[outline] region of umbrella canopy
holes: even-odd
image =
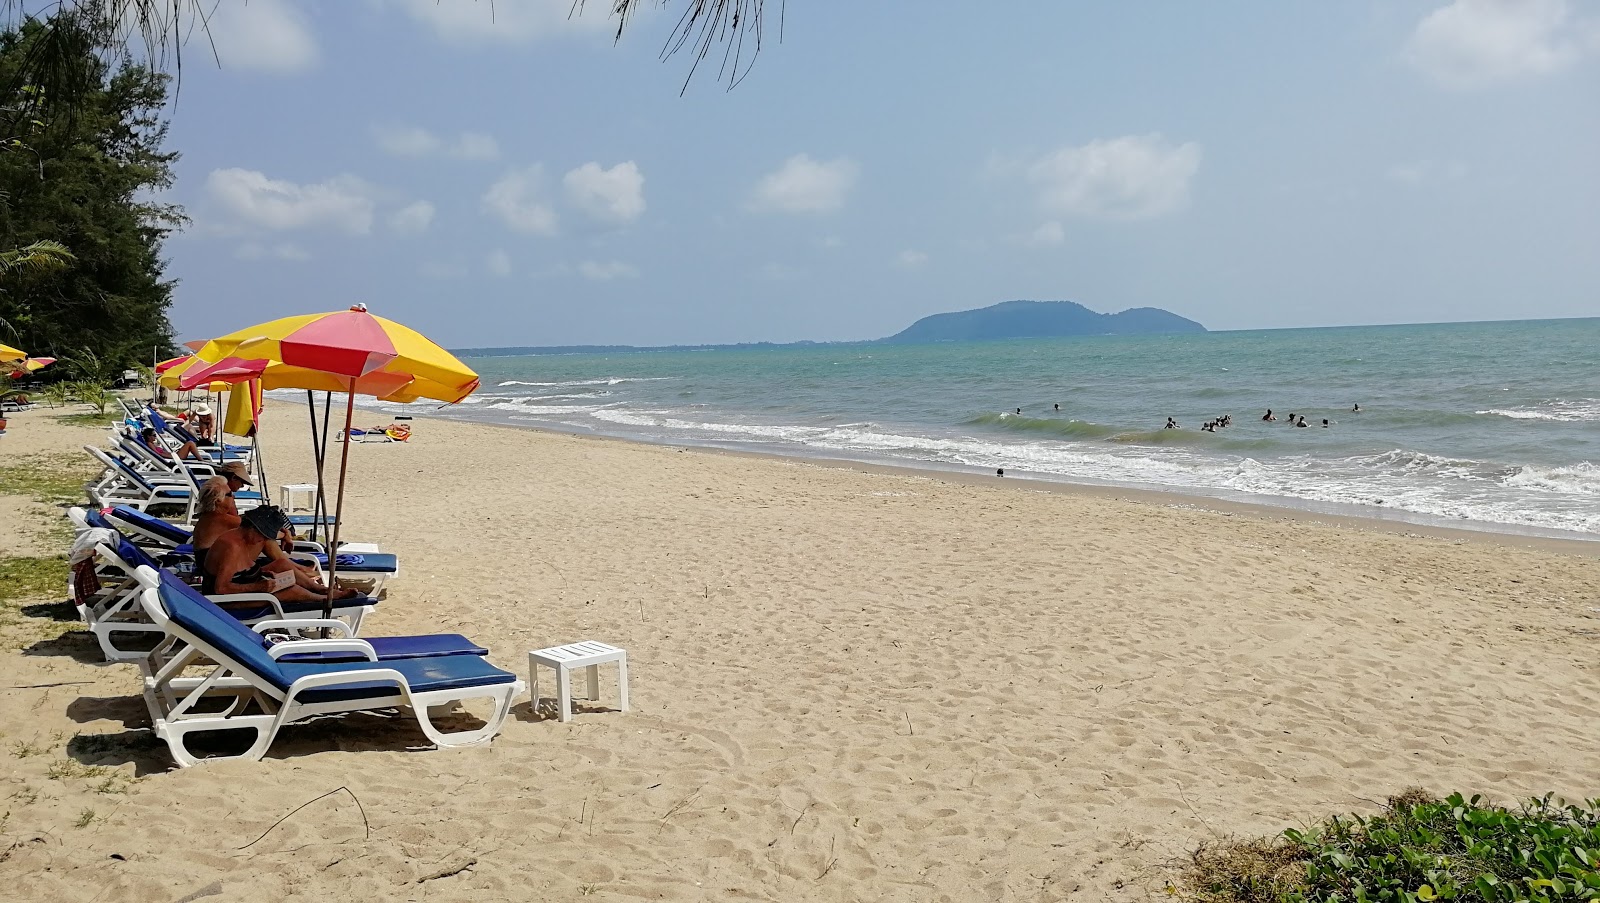
[[[180,380],[189,369],[205,366],[205,362],[192,354],[159,363],[156,368],[158,374],[157,381],[159,385],[171,390],[180,390]],[[185,390],[196,388],[203,388],[211,392],[228,391],[229,383],[221,380],[215,380],[203,386],[197,385],[181,387]]]
[[[345,311],[280,318],[212,339],[197,355],[214,364],[228,357],[269,362],[261,377],[264,388],[298,388],[349,392],[351,378],[358,379],[354,392],[394,401],[435,400],[451,403],[459,402],[478,388],[477,374],[440,346],[415,331],[393,321],[370,314],[360,305]],[[273,364],[289,368],[275,373]]]
[[[259,379],[263,389],[301,389],[335,392],[351,391],[350,377],[258,358],[247,358],[230,355],[208,364],[202,362],[185,370],[178,379],[177,387],[183,390],[215,378],[232,383],[241,379]],[[409,402],[425,398],[445,400],[455,390],[429,380],[421,380],[387,370],[376,370],[355,378],[355,393],[388,401]]]
[[[338,549],[355,395],[370,394],[386,400],[407,401],[427,398],[456,404],[478,388],[478,375],[440,346],[408,327],[370,314],[362,304],[343,311],[283,318],[243,329],[212,340],[196,353],[205,363],[188,378],[198,381],[229,373],[255,373],[265,388],[323,389],[347,393],[345,428],[331,537],[328,576],[329,593],[324,613],[330,617],[338,564]],[[322,479],[322,458],[318,457],[319,499]]]
[[[20,378],[49,366],[56,362],[56,358],[46,357],[30,358],[20,362],[8,364],[7,366],[15,368],[12,373],[13,377]]]
[[[19,363],[27,358],[26,353],[21,350],[5,344],[0,344],[0,363]]]

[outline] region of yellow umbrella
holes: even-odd
[[[329,596],[324,614],[331,616],[332,594],[337,568],[337,554],[355,395],[370,394],[385,400],[410,401],[425,398],[451,403],[459,402],[478,388],[478,375],[439,345],[399,323],[369,314],[364,304],[343,311],[287,317],[239,330],[206,343],[196,354],[217,371],[258,367],[264,388],[321,388],[347,392],[346,422],[329,557]],[[196,370],[189,379],[206,379],[205,370]],[[318,459],[319,488],[322,478],[322,458]]]
[[[261,378],[264,389],[285,388],[349,392],[352,377],[357,381],[354,392],[394,401],[436,400],[449,403],[459,402],[478,388],[477,374],[440,346],[415,331],[393,321],[367,313],[364,307],[341,312],[287,317],[243,329],[209,341],[196,356],[214,364],[229,358],[266,361]]]
[[[19,349],[4,344],[0,344],[0,363],[14,363],[22,361],[27,358],[27,354]]]

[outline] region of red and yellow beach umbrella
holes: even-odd
[[[389,401],[434,400],[456,404],[478,388],[479,376],[440,346],[408,327],[369,313],[363,304],[344,311],[287,317],[243,329],[209,341],[195,355],[208,363],[194,375],[195,380],[238,369],[257,370],[262,387],[316,389],[347,392],[347,411],[329,557],[329,597],[325,614],[331,613],[332,594],[337,568],[337,553],[355,396],[365,394]],[[318,474],[321,483],[322,467],[319,455]]]
[[[0,364],[16,364],[27,359],[27,354],[21,350],[5,344],[0,344]]]
[[[5,366],[12,368],[12,378],[21,378],[51,365],[57,361],[53,357],[38,357],[36,358],[27,358],[19,362],[9,363]]]
[[[412,329],[369,313],[361,306],[345,311],[288,317],[248,327],[209,341],[196,355],[214,365],[229,358],[267,361],[261,377],[265,389],[286,388],[351,392],[399,402],[429,399],[449,403],[459,402],[478,388],[478,375],[443,348]],[[349,380],[358,380],[353,391]]]

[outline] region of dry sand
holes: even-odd
[[[461,631],[491,646],[494,663],[525,674],[527,649],[592,637],[628,648],[634,712],[608,712],[612,673],[603,670],[602,704],[563,725],[521,703],[491,746],[438,752],[406,718],[348,717],[288,729],[262,762],[225,762],[179,771],[150,733],[134,667],[91,664],[93,647],[67,623],[0,650],[0,868],[8,899],[67,901],[288,899],[529,901],[570,899],[969,900],[1139,899],[1160,891],[1174,861],[1208,837],[1268,833],[1337,811],[1364,810],[1407,786],[1486,793],[1502,801],[1546,792],[1595,797],[1600,563],[1583,547],[1427,536],[1369,524],[1332,523],[1152,496],[1046,491],[1023,482],[878,472],[456,423],[418,421],[411,443],[351,447],[348,534],[399,552],[405,568],[366,633]],[[275,405],[265,428],[273,484],[309,476],[303,409]],[[0,453],[71,448],[99,437],[36,412],[15,417]],[[74,776],[81,762],[134,779]],[[308,799],[338,792],[272,826]]]

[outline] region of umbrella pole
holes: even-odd
[[[356,392],[356,379],[351,377],[348,396],[345,434],[341,449],[341,462],[331,542],[328,552],[329,567],[328,576],[328,592],[324,618],[331,618],[336,581],[338,540],[342,521],[342,512],[348,460],[348,450],[351,443],[350,432],[353,420],[354,399]]]
[[[318,487],[313,506],[313,522],[311,530],[311,540],[315,542],[318,534],[318,523],[322,510],[321,500],[323,493],[323,468],[324,456],[321,448],[317,442],[317,420],[315,406],[314,392],[308,388],[307,395],[312,447]]]
[[[331,391],[324,391],[324,409],[322,417],[322,431],[319,449],[317,453],[320,463],[317,499],[315,509],[317,521],[324,539],[329,539],[329,531],[326,521],[328,512],[324,476],[327,458],[328,435],[331,419]]]

